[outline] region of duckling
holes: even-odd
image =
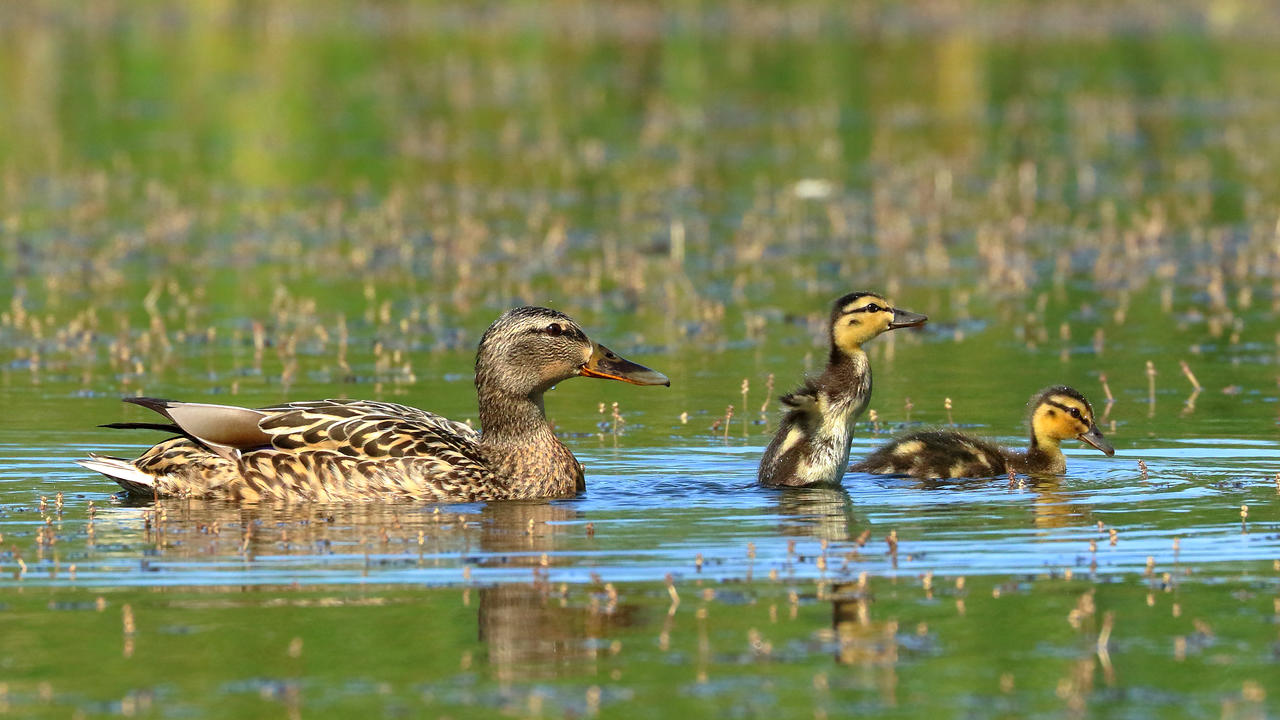
[[[757,481],[764,486],[802,486],[839,484],[848,463],[853,425],[865,409],[872,393],[872,377],[867,355],[861,347],[864,343],[889,330],[923,325],[928,319],[925,315],[895,308],[881,295],[868,292],[854,292],[840,298],[834,303],[829,320],[829,359],[823,374],[807,379],[797,390],[781,397],[784,414],[777,432],[762,457]]]
[[[640,385],[670,385],[667,376],[630,361],[595,342],[568,315],[543,307],[520,307],[505,312],[483,334],[476,357],[475,378],[481,430],[405,405],[362,400],[292,402],[259,409],[143,398],[125,399],[164,415],[168,423],[115,423],[105,427],[163,430],[178,435],[154,446],[133,461],[94,454],[78,463],[118,482],[128,493],[149,497],[174,496],[237,500],[330,501],[397,498],[451,502],[572,496],[585,488],[583,466],[554,434],[544,414],[544,394],[559,382],[577,376],[617,380]]]
[[[891,441],[851,467],[852,471],[876,474],[894,474],[933,479],[970,477],[975,478],[995,476],[1012,472],[1034,475],[1062,474],[1067,463],[1060,447],[1061,440],[1075,438],[1110,456],[1114,454],[1114,449],[1095,424],[1092,406],[1081,393],[1070,387],[1059,385],[1046,388],[1033,396],[1028,404],[1030,411],[1030,448],[1024,452],[1014,451],[966,434],[951,430],[929,430],[910,433]]]

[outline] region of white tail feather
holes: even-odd
[[[92,471],[98,472],[118,482],[125,490],[132,493],[148,495],[153,494],[155,486],[155,479],[139,470],[128,460],[90,453],[90,459],[75,460],[78,464]]]

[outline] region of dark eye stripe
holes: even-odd
[[[846,310],[842,314],[846,315],[856,313],[873,312],[888,311],[889,308],[873,303],[850,310]]]
[[[1045,400],[1046,404],[1053,406],[1071,415],[1082,422],[1085,421],[1082,413],[1076,408],[1064,405],[1052,400]]]
[[[554,336],[564,336],[579,340],[586,340],[586,336],[580,329],[566,326],[559,323],[553,323],[549,326],[543,327],[532,327],[524,332],[531,334],[544,334]]]

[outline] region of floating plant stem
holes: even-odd
[[[1148,381],[1148,394],[1149,402],[1148,417],[1154,417],[1156,400],[1155,395],[1155,380],[1157,372],[1152,361],[1147,360],[1145,366],[1145,370]]]

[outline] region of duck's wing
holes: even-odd
[[[285,451],[326,450],[361,459],[392,457],[445,457],[458,462],[481,461],[478,445],[479,435],[472,427],[419,409],[399,404],[360,400],[324,400],[282,404],[257,410],[262,416],[256,425],[268,438],[270,447]]]
[[[505,488],[495,481],[480,452],[478,433],[467,425],[399,404],[353,400],[331,400],[290,403],[259,409],[135,398],[129,400],[155,410],[173,422],[173,426],[145,425],[186,436],[162,442],[128,465],[135,473],[109,465],[116,459],[92,458],[93,468],[118,480],[128,480],[127,490],[144,494],[217,497],[336,500],[393,496],[448,500],[493,499],[503,496]],[[137,474],[153,480],[148,486]]]
[[[166,429],[205,445],[230,460],[244,452],[269,448],[285,451],[327,450],[357,458],[399,457],[447,452],[478,460],[478,433],[469,426],[422,410],[398,404],[361,400],[325,400],[288,403],[257,409],[202,403],[191,403],[149,398],[129,398],[125,400],[157,411],[173,424],[122,423],[114,426]]]
[[[116,480],[128,493],[143,497],[216,498],[243,501],[334,501],[402,499],[454,502],[502,499],[510,496],[507,488],[496,481],[484,465],[447,453],[417,457],[358,458],[326,450],[284,451],[268,448],[246,452],[230,460],[186,437],[176,437],[158,443],[134,461],[96,455],[79,463]]]
[[[819,389],[812,378],[806,378],[805,382],[793,391],[782,395],[779,400],[784,412],[784,417],[790,422],[803,422],[807,424],[820,424],[821,418],[821,410],[819,398]]]

